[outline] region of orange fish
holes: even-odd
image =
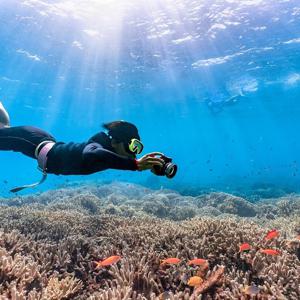
[[[239,248],[239,252],[248,251],[252,248],[251,247],[249,243],[244,243],[240,245]]]
[[[265,254],[275,256],[280,254],[281,253],[277,250],[271,249],[260,249],[260,252]]]
[[[203,265],[208,263],[209,262],[205,259],[197,258],[199,259],[195,259],[188,261],[188,265]]]
[[[194,276],[190,278],[187,284],[190,286],[194,287],[198,286],[202,284],[203,280],[201,277],[198,276]]]
[[[166,259],[165,259],[161,261],[161,265],[170,264],[176,264],[180,263],[181,260],[177,258],[168,258]]]
[[[121,258],[120,256],[112,256],[102,261],[96,262],[97,266],[96,265],[97,269],[99,267],[109,266],[118,262]]]
[[[275,229],[270,231],[269,231],[265,237],[265,240],[270,240],[275,238],[279,236],[279,232]]]

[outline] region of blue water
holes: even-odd
[[[175,0],[81,1],[12,0],[0,2],[0,97],[10,114],[12,125],[34,125],[50,132],[60,141],[83,142],[100,130],[103,122],[121,119],[136,123],[145,146],[144,152],[160,151],[172,157],[179,167],[178,175],[172,180],[155,177],[151,172],[109,171],[87,176],[49,176],[48,182],[34,191],[36,192],[79,181],[106,181],[116,180],[135,182],[155,187],[165,187],[194,192],[202,189],[235,190],[250,190],[254,187],[269,186],[288,191],[298,191],[300,152],[299,134],[300,130],[300,3],[296,0],[245,0],[209,1]],[[1,152],[0,192],[7,197],[9,188],[34,181],[40,177],[35,161],[17,153]]]

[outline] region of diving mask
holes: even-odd
[[[143,146],[142,142],[137,139],[133,138],[135,139],[131,139],[131,140],[128,147],[131,152],[136,154],[140,154],[143,150]]]

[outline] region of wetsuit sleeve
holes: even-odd
[[[127,158],[105,149],[98,143],[91,143],[84,147],[83,154],[83,159],[85,166],[91,168],[100,170],[103,169],[111,169],[132,170],[137,170],[137,165],[135,159]]]

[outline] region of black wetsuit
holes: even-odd
[[[55,138],[46,132],[38,128],[29,126],[17,126],[17,127],[0,128],[0,150],[14,151],[22,153],[30,157],[35,158],[35,149],[42,141],[52,141],[56,143],[49,152],[47,158],[47,173],[70,175],[90,174],[107,169],[137,170],[136,159],[129,158],[116,154],[112,149],[109,138],[103,131],[95,135],[86,142],[82,143],[70,143],[56,142]]]

